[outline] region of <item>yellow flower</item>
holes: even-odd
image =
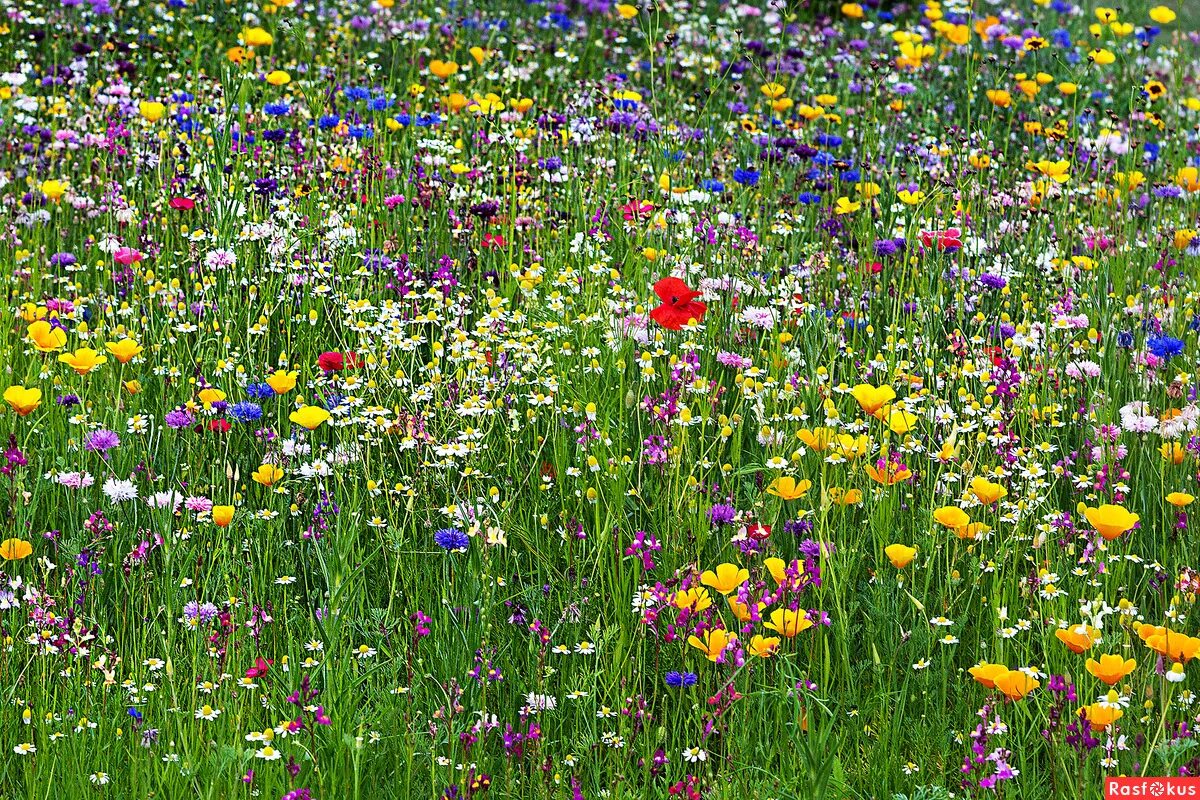
[[[779,637],[766,637],[755,634],[752,639],[749,648],[749,652],[753,655],[760,658],[766,658],[772,656],[780,645],[781,641]]]
[[[1010,106],[1012,102],[1012,98],[1011,93],[1005,90],[995,89],[985,91],[986,96],[988,100],[998,107],[1002,108],[1006,108]]]
[[[970,486],[972,493],[976,496],[979,501],[985,505],[990,505],[1007,496],[1007,491],[1002,485],[990,481],[977,475],[972,481]]]
[[[847,17],[854,19],[861,19],[864,15],[863,7],[858,3],[843,3],[840,9],[842,14]]]
[[[688,644],[702,651],[710,661],[716,662],[727,647],[736,641],[736,635],[722,629],[716,629],[705,632],[703,640],[694,635],[689,636]]]
[[[1150,9],[1149,14],[1150,18],[1156,23],[1161,24],[1169,24],[1176,20],[1176,15],[1173,10],[1165,6],[1160,5]]]
[[[885,405],[896,397],[895,391],[888,385],[877,387],[864,383],[856,385],[850,393],[858,402],[863,411],[872,416]]]
[[[781,609],[776,609],[771,615],[769,622],[764,623],[764,627],[774,630],[787,638],[791,638],[812,627],[813,623],[808,619],[806,614],[803,610]]]
[[[231,505],[215,505],[211,510],[212,519],[215,525],[222,528],[227,527],[231,522],[234,516],[235,508]]]
[[[782,84],[775,82],[770,82],[763,84],[760,88],[760,92],[769,99],[773,100],[782,97],[786,92],[786,87]]]
[[[28,327],[27,334],[37,350],[44,352],[50,352],[60,349],[65,346],[67,337],[65,330],[58,327],[54,327],[47,320],[36,320]]]
[[[933,512],[933,516],[936,521],[942,525],[953,530],[957,530],[966,526],[970,523],[970,518],[962,509],[956,506],[941,506]]]
[[[1179,442],[1165,442],[1158,448],[1163,459],[1175,465],[1181,464],[1184,460],[1187,452]]]
[[[1119,706],[1106,703],[1094,703],[1079,709],[1079,716],[1085,719],[1093,732],[1102,731],[1120,719],[1125,714]]]
[[[855,505],[861,502],[863,497],[862,491],[856,488],[854,489],[846,490],[840,487],[831,487],[828,492],[829,499],[835,504],[844,506]]]
[[[1119,655],[1106,654],[1101,656],[1099,660],[1089,658],[1085,665],[1088,672],[1111,687],[1133,672],[1137,666],[1136,660],[1123,658]]]
[[[284,475],[284,471],[280,468],[274,465],[268,464],[262,464],[251,476],[254,481],[264,486],[269,487],[281,480]]]
[[[211,408],[214,403],[220,402],[225,400],[227,396],[224,391],[211,387],[207,387],[199,392],[198,397],[206,409]]]
[[[887,546],[884,550],[885,555],[896,569],[902,569],[908,566],[913,560],[917,552],[916,548],[911,547],[900,543],[896,543]]]
[[[704,571],[701,576],[701,583],[716,590],[723,595],[728,595],[749,579],[749,571],[735,564],[729,563],[722,563],[714,570]]]
[[[274,70],[266,74],[265,78],[266,82],[273,86],[283,86],[290,82],[291,79],[289,74],[282,70]]]
[[[282,395],[287,393],[296,387],[298,373],[295,371],[278,370],[266,379],[266,382],[277,395]]]
[[[1181,492],[1174,492],[1167,494],[1165,499],[1172,505],[1181,508],[1189,505],[1196,499],[1192,495]]]
[[[32,545],[27,541],[16,538],[10,538],[0,543],[0,557],[7,561],[19,561],[31,555],[32,551]]]
[[[861,202],[852,202],[848,197],[842,196],[837,199],[835,206],[835,214],[840,215],[845,215],[853,213],[857,211],[861,208]]]
[[[249,47],[265,47],[273,44],[273,39],[272,35],[261,27],[245,28],[242,31],[239,38],[243,44]]]
[[[628,4],[616,4],[615,9],[620,16],[624,19],[630,19],[638,15],[638,7]]]
[[[887,416],[887,423],[890,430],[896,434],[902,436],[912,430],[917,424],[918,418],[901,406],[898,406],[893,408]]]
[[[120,363],[125,365],[144,350],[134,339],[124,339],[114,342],[107,342],[106,349]]]
[[[1089,52],[1089,60],[1101,66],[1109,65],[1115,62],[1116,58],[1112,52],[1104,48],[1097,48]]]
[[[431,74],[438,78],[443,80],[452,76],[458,71],[459,65],[453,61],[444,61],[440,59],[433,59],[430,63],[428,68]]]
[[[315,406],[305,405],[290,414],[289,419],[294,423],[309,430],[314,430],[330,418],[329,412],[322,408]]]
[[[474,46],[469,49],[469,53],[476,62],[481,65],[488,56],[488,51],[481,47],[477,46]]]
[[[1133,514],[1120,505],[1105,504],[1096,508],[1090,507],[1085,507],[1084,514],[1088,521],[1106,540],[1110,541],[1115,539],[1134,527],[1140,518],[1137,514]]]
[[[239,46],[230,47],[226,52],[226,58],[232,63],[237,64],[241,64],[249,60],[250,56],[250,52],[246,48]]]
[[[163,103],[154,101],[139,101],[139,113],[143,118],[152,123],[161,119],[165,115],[166,108]]]
[[[1049,178],[1058,183],[1066,183],[1069,179],[1069,162],[1065,160],[1053,161],[1047,159],[1043,159],[1036,162],[1027,162],[1026,167],[1044,177]]]
[[[58,201],[67,190],[67,182],[52,179],[43,181],[39,187],[42,194],[52,201]]]
[[[107,358],[91,348],[78,348],[74,353],[63,353],[57,359],[70,367],[80,375],[86,375],[106,362]]]
[[[775,479],[766,492],[787,501],[791,501],[804,497],[813,485],[810,480],[797,481],[792,476],[782,476]]]
[[[823,427],[813,429],[802,429],[797,432],[797,437],[808,447],[817,452],[823,452],[827,450],[835,434],[834,429]]]
[[[42,393],[38,388],[26,388],[20,385],[14,385],[5,390],[3,398],[19,416],[27,416],[39,407],[41,401]]]

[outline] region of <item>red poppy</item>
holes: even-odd
[[[330,351],[321,354],[318,358],[318,365],[321,370],[327,373],[335,372],[339,372],[347,368],[356,368],[360,366],[358,358],[356,354],[352,352],[343,353],[335,351]]]
[[[650,312],[651,319],[669,330],[678,330],[693,320],[700,321],[708,309],[706,304],[695,299],[702,293],[691,290],[680,278],[668,277],[656,282],[653,287],[655,294],[664,302]]]
[[[230,423],[224,419],[213,419],[208,424],[209,429],[214,432],[220,434],[227,433],[232,427]]]
[[[174,197],[168,202],[169,207],[175,210],[192,210],[195,206],[195,201],[189,198],[183,197]]]
[[[482,246],[486,248],[504,247],[508,244],[502,235],[489,233],[484,235],[482,242]]]
[[[922,232],[919,237],[926,248],[934,248],[944,251],[956,249],[962,247],[961,230],[957,228],[952,228],[943,231],[939,230]]]

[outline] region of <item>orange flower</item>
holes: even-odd
[[[884,551],[885,554],[896,569],[903,569],[911,563],[917,552],[916,548],[897,543],[887,546]]]
[[[678,608],[682,610],[686,609],[695,612],[703,611],[712,605],[712,598],[708,590],[701,587],[694,587],[685,591],[677,592],[672,603]]]
[[[970,523],[970,518],[962,509],[955,506],[941,506],[933,512],[934,519],[940,524],[953,530],[963,528]]]
[[[1099,660],[1089,658],[1086,663],[1086,669],[1092,675],[1111,687],[1133,672],[1137,666],[1136,659],[1123,659],[1120,655],[1106,654],[1101,656]]]
[[[26,334],[39,352],[51,352],[62,348],[66,345],[67,336],[66,331],[61,328],[52,326],[50,322],[43,319],[39,319],[30,324]]]
[[[30,542],[16,538],[10,538],[0,543],[0,557],[7,561],[19,561],[31,555],[32,551],[32,546]]]
[[[1134,527],[1140,518],[1137,514],[1133,514],[1120,505],[1104,504],[1097,508],[1085,507],[1084,514],[1088,521],[1101,535],[1106,541],[1112,541]]]
[[[231,522],[233,518],[235,509],[233,505],[216,505],[211,509],[212,521],[219,527],[223,528],[228,526]]]
[[[989,689],[995,688],[995,680],[1001,675],[1009,671],[1005,665],[997,663],[992,664],[982,660],[980,663],[969,669],[969,672],[977,682]]]
[[[1007,496],[1007,491],[1002,485],[990,481],[982,477],[976,476],[972,481],[970,485],[971,491],[983,505],[990,505]]]
[[[1022,699],[1028,694],[1040,686],[1040,682],[1026,673],[1016,670],[1011,670],[997,676],[995,680],[995,687],[1005,694],[1008,699],[1013,701]]]
[[[1061,628],[1056,630],[1055,635],[1061,641],[1074,653],[1081,654],[1092,647],[1101,637],[1101,632],[1093,627],[1085,624],[1081,624],[1065,629]]]
[[[1123,715],[1123,711],[1118,707],[1106,704],[1095,703],[1079,709],[1079,716],[1087,721],[1093,732],[1102,731],[1120,719]]]
[[[769,657],[774,654],[779,647],[781,642],[780,637],[766,637],[755,634],[750,643],[749,651],[754,655],[761,658]]]

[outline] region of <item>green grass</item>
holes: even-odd
[[[189,5],[34,7],[10,15],[0,56],[5,226],[4,385],[40,389],[40,397],[5,395],[0,594],[0,797],[452,797],[1099,798],[1104,775],[1193,773],[1194,666],[1195,526],[1172,492],[1196,492],[1196,225],[1194,73],[1191,8],[1146,48],[1111,27],[1091,41],[1092,12],[1063,15],[1032,2],[906,11],[894,20],[839,14],[828,31],[711,4],[653,4],[633,15],[523,3],[257,6],[201,0]],[[1138,661],[1112,689],[1124,715],[1080,741],[1080,708],[1096,716],[1109,689],[1086,666],[1106,653]],[[680,290],[654,288],[666,276],[680,277],[706,306],[695,324],[672,330],[648,315]],[[1025,52],[976,21],[1001,16],[1013,35],[1066,28],[1076,45]],[[982,661],[1038,676],[1023,700],[971,677]],[[1112,502],[1140,515],[1140,525],[1106,542],[1083,512]],[[229,56],[245,24],[271,35],[240,63]],[[82,347],[108,357],[82,376],[59,358]],[[1092,646],[1075,654],[1056,632],[1093,625]],[[723,563],[747,570],[735,588],[703,575]],[[983,527],[954,530],[936,520],[950,506]],[[143,349],[125,364],[106,347],[127,337]],[[716,629],[738,633],[734,644],[706,659]],[[311,431],[296,421],[307,405],[331,412]],[[982,478],[1005,489],[986,504],[969,487]],[[884,549],[915,546],[912,563],[894,567]],[[962,241],[946,248],[928,233],[953,228]],[[452,76],[430,74],[433,58],[459,65]],[[1088,61],[1093,46],[1113,53],[1110,65]],[[781,477],[812,482],[791,498]],[[1148,82],[1162,81],[1166,97],[1147,101]],[[1149,4],[1120,12],[1137,27]],[[1170,627],[1166,643],[1140,625]]]

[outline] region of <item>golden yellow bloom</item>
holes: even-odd
[[[689,645],[702,651],[710,661],[716,662],[727,647],[737,640],[736,634],[731,634],[723,629],[714,629],[705,632],[703,640],[692,634],[688,640]]]
[[[749,579],[749,571],[732,563],[722,563],[716,567],[715,571],[710,570],[702,573],[701,578],[701,583],[716,590],[723,595],[729,595]]]
[[[1040,681],[1019,670],[1011,670],[1000,675],[995,678],[995,687],[1005,694],[1011,700],[1020,700],[1040,686]]]
[[[139,114],[146,120],[152,123],[161,119],[165,114],[166,108],[163,103],[154,101],[139,101]]]
[[[286,71],[280,70],[274,70],[266,74],[265,79],[267,83],[273,86],[282,86],[288,84],[291,80],[290,76]]]
[[[896,397],[895,391],[888,385],[877,387],[865,383],[856,385],[851,392],[852,396],[856,399],[864,412],[871,416]]]
[[[798,481],[792,476],[782,476],[775,479],[767,489],[767,493],[781,498],[786,501],[792,501],[803,497],[808,493],[813,483],[809,480],[802,480]]]
[[[982,660],[980,663],[972,667],[968,670],[975,680],[987,688],[995,688],[995,679],[1008,672],[1008,668],[1003,664],[992,664]]]
[[[30,542],[16,538],[10,538],[0,543],[0,557],[7,561],[19,561],[31,555],[32,551],[32,546]]]
[[[235,508],[231,505],[215,505],[211,510],[212,519],[215,525],[222,528],[227,527],[231,522],[234,516]]]
[[[808,619],[805,610],[777,609],[771,614],[769,622],[764,623],[764,627],[774,630],[787,638],[791,638],[812,627],[813,623]]]
[[[884,550],[885,555],[896,569],[903,569],[909,565],[915,557],[918,549],[902,544],[896,543],[887,546]]]
[[[1073,653],[1080,654],[1089,649],[1101,638],[1101,632],[1090,625],[1081,624],[1064,628],[1060,628],[1055,631],[1056,638],[1063,642]]]
[[[125,365],[144,350],[134,339],[122,339],[115,342],[107,342],[106,349],[120,363]]]
[[[317,406],[305,405],[300,408],[289,415],[289,419],[294,423],[309,430],[314,430],[330,418],[329,412],[324,409]]]
[[[244,28],[239,37],[242,43],[249,47],[265,47],[273,44],[273,36],[263,28],[260,27]]]
[[[69,187],[65,181],[50,179],[42,182],[39,188],[42,194],[52,201],[56,201],[60,199]]]
[[[781,642],[780,637],[766,637],[755,634],[752,639],[749,648],[749,652],[753,655],[760,658],[767,658],[774,654],[779,647]]]
[[[1137,514],[1133,514],[1120,505],[1105,504],[1098,507],[1085,507],[1084,514],[1090,524],[1108,541],[1112,541],[1134,527],[1140,518]]]
[[[288,393],[296,387],[298,373],[294,371],[277,370],[271,375],[267,377],[266,382],[277,395],[282,395]]]
[[[42,352],[50,352],[63,348],[67,338],[66,331],[59,327],[52,326],[50,322],[40,318],[29,325],[27,335],[37,349]]]
[[[453,61],[444,61],[440,59],[435,59],[430,62],[428,69],[430,73],[436,77],[443,80],[452,76],[458,71],[459,65]]]
[[[106,362],[107,358],[91,348],[78,348],[74,353],[63,353],[57,359],[67,365],[80,375],[86,375]]]
[[[1001,485],[988,480],[980,476],[976,476],[972,481],[970,486],[972,493],[976,496],[979,501],[985,505],[990,505],[1007,496],[1007,490]]]
[[[261,485],[268,487],[273,485],[283,478],[285,472],[280,468],[271,464],[262,464],[251,476],[253,480]]]
[[[29,388],[19,385],[7,387],[2,397],[19,416],[27,416],[39,407],[42,395],[41,389]]]

